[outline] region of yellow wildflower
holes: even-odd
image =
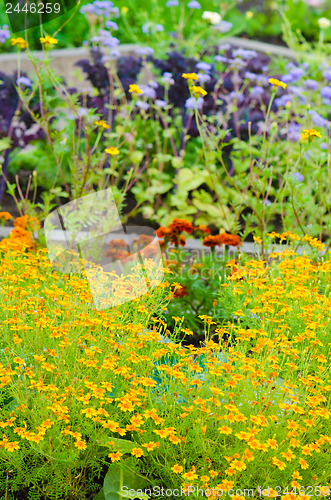
[[[40,42],[46,46],[49,46],[54,45],[58,43],[58,40],[53,37],[47,35],[44,37],[40,37]]]
[[[306,141],[308,141],[315,137],[320,138],[321,138],[321,134],[314,129],[304,129],[300,136],[301,140]]]
[[[193,92],[196,98],[207,95],[207,93],[202,87],[198,86],[193,86],[192,88],[192,92]]]
[[[111,128],[110,127],[106,122],[105,120],[99,120],[95,122],[95,126],[96,125],[103,128],[107,129]]]
[[[119,149],[114,147],[110,147],[110,148],[105,149],[105,152],[111,155],[118,155],[120,153]]]
[[[188,80],[198,80],[197,74],[195,73],[184,73],[183,72],[182,77]]]
[[[143,94],[143,91],[141,90],[137,84],[131,84],[129,87],[129,92],[135,94],[133,95]]]
[[[285,89],[286,89],[287,85],[287,84],[277,79],[271,78],[269,79],[269,83],[273,85],[274,88],[281,87]]]
[[[19,37],[17,38],[12,38],[11,41],[11,45],[13,46],[17,45],[19,48],[23,49],[27,48],[28,44],[27,43],[23,38]]]

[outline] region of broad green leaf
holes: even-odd
[[[128,459],[118,464],[115,463],[110,465],[104,480],[103,491],[104,489],[105,500],[121,500],[128,491],[133,490],[141,490],[149,484],[148,479],[133,472],[134,466],[132,460]],[[127,465],[132,463],[132,469]],[[148,498],[147,496],[143,497],[142,498]],[[124,498],[131,498],[127,496]]]
[[[93,499],[94,500],[105,500],[104,489],[102,488],[99,492]]]

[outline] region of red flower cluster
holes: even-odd
[[[203,245],[208,247],[212,247],[224,245],[232,246],[236,247],[241,245],[241,241],[239,237],[240,236],[229,234],[224,232],[214,236],[210,235],[206,236],[203,240]]]
[[[168,227],[161,227],[155,231],[158,238],[164,238],[164,241],[160,242],[161,246],[171,243],[178,247],[180,245],[185,246],[186,239],[181,233],[185,232],[190,234],[194,231],[198,233],[208,234],[211,231],[204,225],[200,225],[196,227],[193,226],[192,223],[185,219],[175,218],[169,225]]]
[[[187,287],[183,285],[181,285],[181,288],[173,287],[172,290],[174,294],[174,297],[178,298],[183,297],[187,295],[188,295]]]

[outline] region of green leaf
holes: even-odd
[[[131,498],[127,494],[131,489],[136,491],[144,488],[149,484],[147,479],[133,472],[127,464],[131,462],[130,460],[121,461],[121,465],[115,463],[110,466],[104,480],[103,491],[104,489],[105,500],[122,500],[122,498]],[[150,498],[147,496],[142,496],[138,498]]]
[[[0,139],[0,152],[10,148],[11,144],[11,140],[7,137]]]
[[[104,489],[102,488],[99,492],[94,498],[93,500],[105,500]]]

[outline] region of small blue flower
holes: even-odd
[[[301,78],[305,73],[303,69],[299,68],[294,68],[290,70],[289,74],[292,78],[292,82],[295,82]]]
[[[204,83],[208,81],[210,81],[211,78],[210,75],[201,73],[198,73],[197,76],[200,83]]]
[[[283,82],[287,84],[293,82],[293,77],[289,74],[285,74],[287,75],[282,75],[280,79]]]
[[[154,99],[156,98],[156,94],[154,89],[146,85],[140,85],[139,87],[143,92],[144,96],[148,97],[149,98]]]
[[[275,101],[274,101],[277,106],[280,107],[286,106],[287,102],[292,101],[292,96],[289,95],[289,94],[285,94],[279,98],[275,99]]]
[[[246,60],[246,59],[250,59],[257,56],[257,52],[255,50],[251,50],[239,48],[237,49],[235,49],[232,54],[233,57],[241,57]]]
[[[159,99],[158,98],[155,102],[156,106],[160,107],[161,108],[166,106],[167,105],[166,101]]]
[[[196,68],[199,70],[208,72],[209,71],[212,69],[212,65],[202,61],[196,64]]]
[[[6,40],[10,38],[10,31],[8,30],[6,25],[5,25],[1,28],[0,29],[0,44],[3,43],[5,43]]]
[[[311,90],[316,91],[317,91],[319,86],[317,81],[310,79],[304,81],[304,87]]]
[[[331,81],[331,68],[329,68],[325,70],[322,75],[323,75],[323,78],[329,81]]]
[[[31,82],[29,78],[22,76],[20,77],[16,80],[16,84],[18,85],[21,84],[27,87],[31,87]]]
[[[136,101],[136,105],[138,108],[143,110],[146,111],[149,109],[149,105],[148,103],[144,101],[138,101],[140,100]]]
[[[163,83],[171,85],[175,83],[173,77],[171,73],[167,72],[165,72],[164,74],[163,72],[162,81]]]
[[[142,27],[142,29],[141,27],[143,33],[145,34],[149,34],[150,30],[150,23],[145,23]]]
[[[253,86],[255,87],[251,88],[250,92],[253,98],[254,96],[255,98],[264,93],[264,91],[263,87],[259,86]]]
[[[230,44],[221,44],[218,48],[218,49],[220,52],[229,50],[231,48]]]
[[[139,47],[134,50],[135,54],[141,56],[149,56],[154,54],[154,49],[149,47]]]
[[[218,62],[222,62],[226,63],[230,60],[229,59],[220,55],[216,55],[214,58],[215,61]]]
[[[197,99],[193,97],[189,97],[186,101],[185,103],[185,107],[188,109],[195,109],[195,107],[196,105],[199,110],[202,108],[204,101],[202,97],[200,97]]]
[[[324,150],[328,150],[329,148],[329,146],[327,142],[322,142],[320,145],[320,149]],[[329,142],[330,146],[331,144],[331,139]]]
[[[108,29],[112,29],[116,31],[118,30],[118,26],[115,22],[111,21],[106,21],[105,25]]]
[[[300,125],[296,123],[293,123],[289,125],[288,132],[288,139],[292,142],[298,142],[300,138],[300,131],[301,127]]]
[[[252,72],[246,71],[244,75],[244,77],[250,80],[255,81],[258,77],[258,75]]]
[[[298,87],[291,85],[289,87],[288,85],[288,90],[297,97],[304,103],[308,102],[307,101],[306,97],[303,95],[303,91],[302,87]]]
[[[112,48],[116,47],[120,42],[117,38],[113,37],[110,37],[106,38],[102,38],[101,41],[102,45],[107,47]]]
[[[194,0],[191,0],[187,5],[188,8],[193,9],[201,9],[201,6],[198,1]]]
[[[292,174],[292,178],[294,181],[303,182],[304,180],[304,176],[300,173],[297,172]]]
[[[331,99],[331,87],[327,86],[321,88],[320,93],[322,97],[327,99]]]
[[[324,126],[328,128],[329,124],[328,120],[325,119],[314,110],[309,110],[308,113],[312,118],[313,124],[320,127],[324,127]]]
[[[159,87],[158,83],[155,81],[149,81],[148,84],[148,86],[153,88],[155,89]]]
[[[219,24],[215,25],[214,24],[214,29],[215,29],[221,33],[224,33],[222,34],[229,32],[232,28],[233,26],[231,22],[226,21],[222,20]]]
[[[178,0],[168,0],[166,3],[166,7],[177,7],[179,5]]]
[[[285,67],[286,71],[288,71],[288,72],[294,68],[295,68],[295,64],[294,66],[293,62],[288,62],[290,63],[287,63]]]
[[[114,49],[111,49],[108,54],[102,57],[101,62],[104,64],[109,61],[114,61],[119,59],[121,55],[121,54],[118,50]]]
[[[154,30],[152,30],[156,32],[160,32],[164,31],[164,26],[160,24],[155,24],[154,26]]]

